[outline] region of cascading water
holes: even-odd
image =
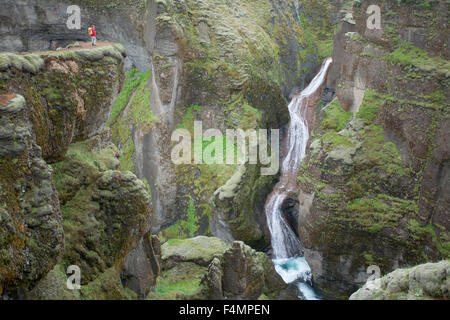
[[[265,213],[270,234],[273,253],[273,260],[275,268],[286,283],[291,283],[298,280],[298,286],[303,299],[317,299],[316,295],[311,287],[311,271],[306,261],[303,257],[302,247],[300,241],[288,224],[282,214],[282,206],[288,195],[293,193],[297,190],[296,179],[298,170],[302,160],[305,155],[306,147],[309,137],[309,132],[307,118],[308,108],[315,106],[325,85],[329,69],[332,62],[332,58],[327,58],[323,63],[319,72],[307,87],[299,94],[294,97],[289,105],[290,121],[283,148],[285,156],[282,162],[280,180],[275,186],[268,198],[265,205]]]

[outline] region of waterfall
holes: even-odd
[[[276,269],[286,282],[291,282],[298,279],[303,279],[304,282],[311,282],[311,272],[304,258],[296,259],[303,256],[302,247],[300,241],[283,216],[282,211],[282,206],[289,194],[293,194],[297,189],[296,181],[298,169],[305,154],[307,144],[309,137],[309,131],[307,117],[309,108],[313,108],[317,103],[322,90],[325,85],[329,69],[332,62],[332,58],[327,58],[323,63],[319,72],[307,87],[299,94],[294,97],[289,105],[290,121],[283,147],[283,152],[284,156],[281,167],[281,174],[280,179],[267,199],[265,206],[265,213],[270,234],[274,261]],[[289,258],[294,258],[294,261],[290,261]],[[308,294],[304,292],[304,297]]]

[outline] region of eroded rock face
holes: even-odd
[[[12,94],[0,94],[0,166],[1,170],[0,179],[0,245],[0,294],[13,295],[19,289],[26,289],[32,286],[51,270],[60,257],[64,249],[64,239],[62,227],[61,214],[58,196],[52,181],[52,168],[43,160],[41,149],[36,143],[29,118],[29,108],[23,96]]]
[[[20,52],[27,51],[40,51],[55,50],[77,41],[91,41],[86,29],[91,24],[95,24],[99,41],[121,42],[126,48],[130,59],[126,61],[127,65],[135,65],[142,71],[147,70],[151,63],[151,56],[154,44],[156,6],[154,1],[135,1],[132,6],[127,2],[116,0],[110,2],[99,10],[99,3],[82,0],[68,1],[57,1],[53,0],[37,2],[33,0],[14,1],[4,0],[0,5],[0,18],[2,22],[0,26],[0,51]],[[68,7],[75,5],[80,6],[81,30],[68,29],[67,24],[70,14],[67,13]]]
[[[431,40],[405,38],[405,30],[430,28],[428,16],[439,21],[441,13],[437,2],[423,12],[416,4],[377,3],[382,9],[382,17],[390,14],[397,23],[390,28],[385,24],[382,31],[366,31],[366,11],[369,1],[359,3],[355,3],[346,20],[342,22],[333,53],[334,66],[330,74],[329,85],[335,83],[336,97],[321,113],[311,138],[309,152],[299,173],[299,205],[298,226],[300,239],[305,248],[305,257],[311,267],[315,285],[338,296],[347,297],[368,279],[366,271],[370,265],[378,265],[383,273],[405,266],[414,265],[430,260],[437,261],[448,257],[448,212],[443,219],[442,205],[450,200],[439,191],[448,183],[448,141],[442,138],[442,133],[448,126],[449,69],[447,52],[442,46],[441,36]],[[411,14],[415,16],[411,23],[406,21]],[[413,13],[421,11],[421,19]]]
[[[208,230],[210,212],[213,220],[218,220],[234,234],[213,233],[228,240],[239,239],[260,249],[266,245],[262,208],[266,192],[274,182],[274,177],[260,177],[259,167],[249,166],[245,182],[236,193],[235,199],[229,199],[222,209],[232,212],[227,214],[215,213],[210,202],[214,192],[231,178],[236,169],[231,166],[208,167],[197,165],[174,165],[170,160],[171,143],[170,136],[175,128],[182,127],[192,132],[193,120],[202,120],[204,129],[215,128],[278,128],[287,123],[286,102],[284,95],[288,94],[292,86],[297,85],[307,78],[302,71],[315,68],[320,62],[315,60],[316,42],[305,39],[297,27],[300,19],[299,8],[289,1],[274,2],[265,0],[259,4],[256,12],[252,3],[245,1],[233,1],[233,8],[217,0],[195,1],[159,1],[154,54],[152,64],[152,75],[148,82],[150,108],[159,121],[149,129],[142,125],[130,125],[134,144],[136,148],[134,159],[137,176],[149,180],[155,207],[155,217],[153,232],[164,231],[169,227],[175,228],[180,220],[184,219],[191,196],[194,200],[200,221],[198,234],[205,234]],[[298,54],[299,49],[310,44],[311,54],[301,59]],[[245,199],[248,192],[252,193],[250,204]],[[248,32],[239,31],[241,24]],[[131,105],[124,114],[132,111]],[[182,234],[184,230],[180,227],[178,233]],[[271,24],[274,28],[265,28]]]
[[[210,221],[211,232],[227,242],[231,242],[235,239],[241,240],[257,249],[262,250],[268,246],[269,240],[269,235],[266,224],[265,215],[262,214],[265,200],[278,176],[260,176],[261,167],[257,165],[242,165],[226,183],[215,191],[213,200],[212,213]]]
[[[1,145],[2,185],[1,202],[5,209],[1,211],[0,225],[6,228],[2,234],[12,234],[3,238],[0,290],[7,297],[25,297],[33,299],[121,299],[145,297],[159,272],[156,242],[142,238],[151,228],[152,206],[147,186],[132,173],[120,171],[120,151],[110,141],[111,131],[104,130],[111,113],[112,104],[122,85],[125,50],[122,45],[112,44],[88,50],[80,49],[68,49],[37,54],[0,53],[0,84],[2,115]],[[81,268],[82,290],[76,294],[65,289],[66,269],[70,264]],[[21,92],[31,103],[25,103],[25,98],[8,92]],[[52,169],[45,161],[55,162]],[[140,264],[134,268],[134,261]]]
[[[121,270],[120,278],[121,277],[122,284],[137,293],[139,298],[142,299],[146,297],[156,282],[156,278],[160,274],[161,256],[161,250],[159,240],[156,236],[151,236],[148,232],[142,239],[137,247],[128,253],[124,260],[124,264]]]
[[[266,254],[254,250],[242,242],[234,242],[232,248],[228,250],[223,254],[222,261],[222,294],[224,298],[231,299],[237,299],[254,300],[260,297],[263,293],[270,297],[275,295],[285,288],[286,286],[281,278],[276,272],[272,263]]]
[[[448,299],[450,292],[450,283],[449,279],[450,269],[450,261],[446,260],[436,263],[429,263],[406,269],[398,269],[381,278],[367,282],[362,288],[350,296],[350,300],[417,300],[440,299]]]

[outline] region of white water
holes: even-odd
[[[292,257],[294,258],[281,259],[277,259],[273,260],[275,267],[275,269],[285,282],[288,283],[297,282],[297,286],[300,294],[299,298],[309,300],[318,300],[319,298],[312,287],[312,277],[311,270],[309,266],[304,257]]]
[[[266,202],[265,209],[266,217],[270,234],[275,267],[286,283],[290,283],[299,279],[298,285],[301,293],[305,299],[315,299],[317,298],[311,286],[311,271],[305,259],[300,257],[303,255],[301,243],[283,216],[281,208],[289,193],[296,191],[296,179],[298,170],[302,160],[305,155],[306,147],[309,137],[309,133],[308,124],[306,119],[308,107],[312,107],[316,104],[326,80],[329,68],[332,62],[332,58],[327,58],[324,62],[319,72],[309,85],[300,94],[295,96],[289,105],[290,121],[284,147],[285,155],[281,167],[281,175],[280,180],[277,184]]]

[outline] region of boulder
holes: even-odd
[[[360,289],[350,296],[350,300],[420,300],[439,299],[448,300],[450,292],[450,260],[445,260],[437,263],[429,263],[420,265],[410,268],[396,270],[379,279],[369,281]]]
[[[239,241],[235,241],[232,246],[221,255],[216,255],[209,266],[207,273],[202,281],[203,289],[207,297],[211,299],[224,299],[253,300],[257,299],[263,294],[270,298],[276,297],[287,286],[276,272],[274,267],[267,255],[261,252],[257,252],[253,249]]]
[[[163,269],[170,269],[176,264],[182,262],[191,262],[207,267],[213,259],[215,254],[222,254],[229,246],[220,239],[212,237],[199,236],[194,238],[182,240],[174,239],[168,241],[161,246],[162,260]]]

